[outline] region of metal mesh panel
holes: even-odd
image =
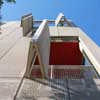
[[[90,95],[90,96],[93,95],[94,92],[97,91],[96,88],[96,84],[94,84],[94,79],[98,79],[98,76],[93,67],[94,66],[82,66],[84,65],[76,67],[74,66],[50,66],[48,73],[49,77],[48,79],[44,79],[33,77],[31,75],[31,80],[29,79],[24,79],[23,85],[22,86],[17,97],[18,99],[19,100],[27,100],[28,97],[31,100],[35,100],[33,99],[40,100],[74,100],[74,96],[76,98],[88,98],[89,96],[88,94],[87,96],[87,91]],[[37,74],[39,75],[38,71],[40,70],[35,66]],[[86,100],[88,99],[84,99]]]

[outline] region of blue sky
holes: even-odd
[[[10,21],[11,20],[20,20],[21,16],[24,14],[32,12],[33,15],[35,19],[45,19],[43,18],[51,19],[55,19],[59,12],[63,12],[67,18],[70,18],[74,23],[82,28],[96,43],[100,46],[100,14],[99,12],[100,8],[100,0],[16,0],[16,4],[9,4],[5,3],[2,8],[2,20]]]

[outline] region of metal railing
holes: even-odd
[[[79,83],[77,84],[73,84],[75,85],[73,86],[78,89],[77,86],[80,85],[79,86],[84,84],[84,82],[80,81],[85,79],[87,83],[87,81],[91,82],[92,78],[96,78],[98,77],[92,65],[87,66],[81,65],[50,65],[48,71],[48,76],[50,76],[46,79],[38,78],[36,77],[37,75],[35,77],[31,77],[33,81],[32,86],[30,86],[30,90],[28,86],[28,91],[25,92],[27,93],[22,95],[26,95],[24,96],[27,97],[27,94],[33,90],[34,90],[34,89],[31,89],[35,87],[35,90],[36,91],[34,91],[32,96],[33,96],[33,94],[36,99],[39,98],[47,97],[48,99],[51,98],[55,98],[52,100],[71,100],[71,96],[76,94],[75,93],[79,94],[78,93],[76,89],[76,93],[73,89],[70,84],[70,80]],[[34,66],[33,70],[37,73],[35,74],[39,74],[40,66],[41,65],[34,65]],[[31,82],[28,82],[31,84],[27,84],[27,81],[25,85],[26,85],[26,90],[27,90],[27,86],[31,85],[32,80]],[[23,90],[25,90],[25,86],[24,85]],[[88,76],[87,74],[88,72]],[[74,86],[76,85],[76,87]],[[23,93],[22,91],[21,93]],[[43,93],[44,91],[44,95]],[[72,91],[74,92],[71,92]]]
[[[90,78],[99,78],[99,77],[93,66],[91,65],[85,66],[87,65],[49,65],[48,72],[48,78],[51,79],[75,79]],[[39,68],[40,68],[40,65],[34,65],[34,67],[31,74],[32,74],[31,77],[37,78],[41,78],[41,72]]]

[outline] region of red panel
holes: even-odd
[[[79,49],[79,43],[77,42],[53,42],[51,43],[50,52],[50,65],[81,65],[82,63],[83,56],[82,55]]]
[[[32,77],[37,78],[42,78],[42,75],[40,69],[33,69],[31,73]]]
[[[39,62],[38,57],[37,55],[34,65],[39,65]]]
[[[82,54],[79,49],[79,43],[77,42],[52,42],[50,48],[50,57],[49,61],[50,59],[49,64],[52,65],[80,65],[82,64],[83,58]],[[73,75],[77,74],[79,78],[80,76],[80,69],[72,70],[65,70],[61,69],[63,70],[58,71],[60,70],[55,70],[53,74],[53,77],[57,78],[60,77],[58,78],[62,77],[62,73],[66,73],[65,76],[68,75]],[[36,69],[32,71],[32,76],[37,78],[41,78],[41,71],[38,69]],[[36,58],[35,64],[38,65],[39,63],[38,58]],[[50,69],[48,72],[48,76],[50,76]]]
[[[80,69],[55,69],[53,73],[53,77],[56,78],[63,78],[67,77],[72,78],[70,77],[75,78],[82,78],[83,76],[81,73]]]

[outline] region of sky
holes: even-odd
[[[85,31],[87,35],[89,35],[96,44],[100,46],[100,14],[100,0],[16,0],[16,4],[10,3],[12,4],[5,3],[2,8],[1,10],[2,16],[2,20],[5,21],[20,20],[22,15],[29,13],[32,13],[34,17],[34,19],[55,19],[60,12],[64,13],[65,16],[73,21],[76,25],[80,27]]]

